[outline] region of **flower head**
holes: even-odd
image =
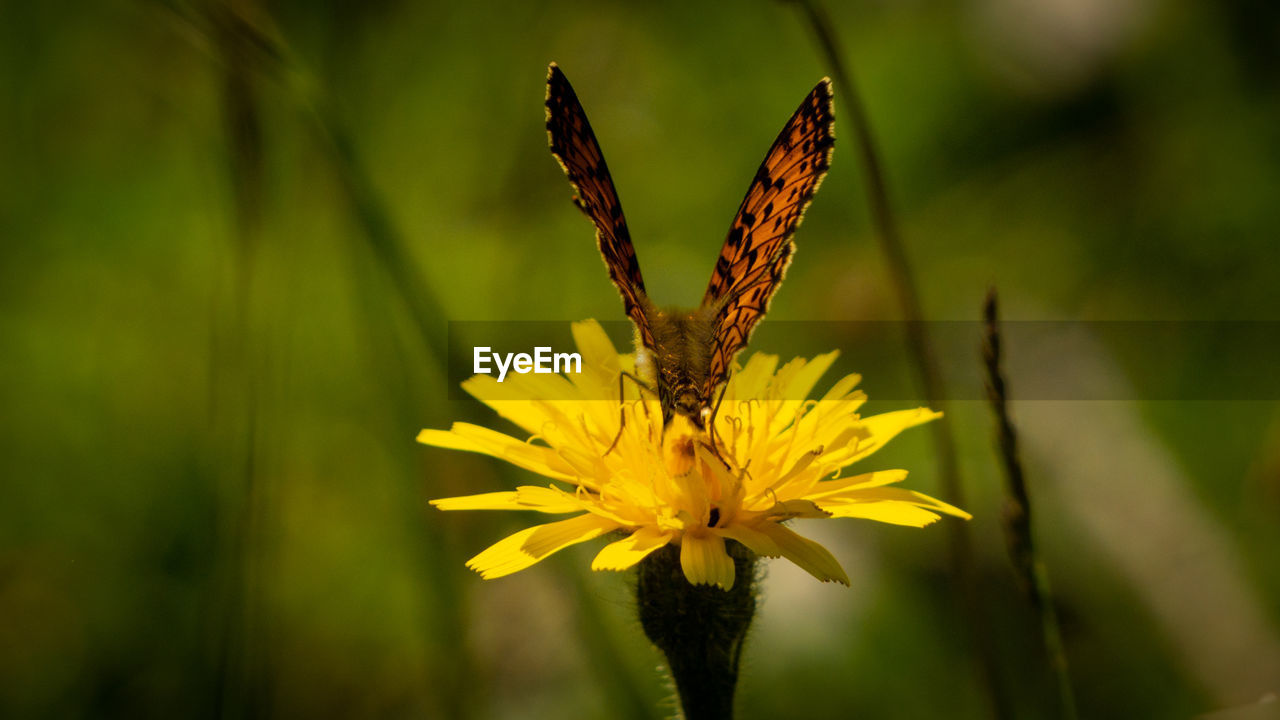
[[[568,377],[552,374],[520,375],[501,382],[482,374],[465,381],[463,388],[532,436],[526,441],[473,424],[455,423],[449,431],[422,430],[417,439],[425,444],[492,455],[568,486],[521,486],[515,490],[432,500],[442,510],[527,510],[573,517],[531,527],[505,538],[469,560],[467,565],[489,579],[520,571],[566,547],[619,530],[627,535],[605,546],[591,563],[594,570],[625,570],[668,543],[680,546],[680,564],[689,583],[732,587],[735,571],[725,541],[737,541],[760,556],[787,558],[822,581],[850,582],[829,550],[785,526],[787,519],[853,517],[921,528],[943,513],[968,519],[966,512],[924,494],[888,486],[907,477],[906,470],[880,470],[845,476],[844,469],[874,452],[903,430],[941,416],[923,407],[862,418],[856,412],[866,398],[855,374],[842,378],[819,400],[804,400],[838,355],[835,351],[809,360],[798,358],[778,368],[778,357],[757,353],[728,381],[720,407],[707,433],[677,414],[664,428],[661,408],[653,394],[626,382],[618,402],[619,373],[633,370],[633,358],[618,353],[597,322],[590,320],[572,325],[582,361],[582,372]]]

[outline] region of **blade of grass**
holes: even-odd
[[[214,473],[229,490],[223,498],[228,525],[224,534],[227,543],[219,593],[222,603],[215,658],[214,717],[253,717],[265,714],[264,701],[269,695],[271,667],[263,634],[261,595],[265,576],[261,529],[268,509],[256,468],[257,436],[257,389],[255,345],[247,341],[252,332],[253,285],[256,249],[261,235],[261,198],[264,150],[259,109],[249,59],[243,36],[226,23],[216,23],[209,39],[222,63],[222,112],[228,147],[228,180],[234,204],[230,293],[226,303],[215,306],[212,375],[213,438],[220,446],[217,457],[235,459]]]
[[[1061,716],[1066,720],[1075,720],[1077,716],[1074,692],[1047,569],[1037,553],[1032,531],[1032,509],[1018,449],[1017,435],[1008,412],[1006,382],[1001,367],[1002,352],[998,321],[998,303],[996,291],[993,287],[988,293],[983,310],[985,328],[982,352],[985,367],[988,396],[997,424],[997,440],[1006,481],[1006,495],[1002,518],[1009,555],[1022,589],[1039,617],[1047,663],[1055,677]]]
[[[411,481],[406,483],[393,483],[393,491],[404,496],[393,505],[404,510],[404,523],[418,532],[421,541],[410,548],[421,572],[432,583],[434,616],[431,628],[433,651],[425,660],[431,688],[447,690],[436,699],[440,716],[463,720],[477,716],[476,687],[477,668],[468,631],[469,607],[460,569],[448,566],[446,560],[452,540],[440,526],[420,521],[423,511],[422,482]],[[359,331],[368,340],[361,344],[366,363],[375,376],[380,378],[381,405],[390,409],[389,428],[412,428],[421,418],[418,405],[420,399],[429,396],[420,373],[415,373],[406,341],[387,320],[392,299],[388,297],[380,270],[361,246],[352,245],[350,268],[361,318]],[[400,477],[415,480],[429,474],[421,455],[412,445],[394,446],[389,453],[398,468]]]
[[[266,28],[272,27],[266,10],[259,8],[253,19],[229,12],[224,15],[202,13],[174,0],[163,3],[207,39],[218,23],[231,23],[243,37],[243,49],[253,57],[254,69],[278,81],[308,114],[329,149],[333,169],[342,186],[361,232],[362,245],[389,279],[432,357],[444,368],[450,367],[450,353],[461,351],[449,347],[443,310],[429,283],[415,269],[402,236],[396,228],[360,158],[354,136],[340,120],[315,76],[291,53],[283,39]],[[613,646],[612,638],[598,612],[581,613],[579,628],[595,668],[612,679],[603,684],[627,700],[643,696]],[[439,600],[439,606],[455,614],[442,623],[461,632],[465,625],[461,598],[452,594]],[[458,584],[441,575],[454,575],[455,571],[432,566],[428,582],[440,592],[454,593]],[[572,584],[582,606],[594,608],[595,599],[576,576]],[[447,704],[452,707],[469,706],[460,684],[454,683],[442,689],[459,697]],[[473,660],[459,656],[456,661],[463,667],[470,667]],[[442,536],[432,546],[446,547],[447,539]],[[456,648],[460,654],[468,651],[465,642]],[[439,534],[435,526],[429,523],[426,531]],[[466,362],[469,358],[455,357],[453,362]]]
[[[411,271],[403,241],[396,231],[362,167],[352,138],[322,104],[313,104],[317,122],[333,145],[335,169],[342,177],[354,209],[379,264],[392,278],[393,284],[407,305],[420,332],[442,367],[464,367],[469,358],[459,356],[449,357],[450,352],[457,353],[460,348],[449,348],[441,320],[434,323],[429,319],[445,317],[424,279]],[[575,570],[562,571],[578,599],[578,630],[593,667],[603,679],[602,686],[615,696],[617,707],[626,710],[618,716],[648,720],[647,704],[635,702],[643,696],[634,679],[620,661],[620,653],[596,605],[596,600]],[[443,555],[447,543],[441,535],[440,549]],[[479,421],[478,406],[473,404],[470,408]],[[443,569],[441,573],[455,577],[453,571]]]

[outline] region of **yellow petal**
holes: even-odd
[[[521,441],[499,432],[467,423],[455,423],[449,432],[429,429],[422,430],[417,437],[418,442],[439,447],[481,453],[502,459],[517,466],[554,479],[576,482],[576,475],[571,467],[566,463],[550,448]]]
[[[474,443],[478,452],[489,454],[536,473],[557,479],[573,480],[577,477],[572,467],[563,461],[553,448],[524,441],[482,426],[458,422],[453,425],[450,432],[463,439]]]
[[[583,422],[583,416],[590,416],[595,428],[609,428],[599,433],[602,438],[606,431],[611,439],[617,428],[617,415],[616,406],[609,412],[611,394],[594,388],[585,399],[583,391],[559,374],[541,374],[510,377],[503,383],[488,375],[473,376],[462,383],[463,389],[530,434],[540,436],[552,447],[568,445],[588,445],[586,433],[591,430]]]
[[[806,399],[818,381],[830,368],[839,355],[839,351],[835,350],[828,353],[820,355],[805,363],[780,383],[778,388],[780,396],[785,399]]]
[[[583,509],[583,502],[576,496],[553,486],[544,487],[536,486],[519,486],[517,490],[517,500],[524,508],[549,513],[564,513],[577,511]]]
[[[795,481],[803,481],[806,487],[814,481],[813,473],[806,473],[812,464],[821,456],[822,452],[820,448],[802,453],[791,465],[790,469],[775,480],[766,492],[772,497],[800,494],[793,489],[787,487]]]
[[[818,483],[808,492],[803,496],[807,499],[816,500],[839,493],[878,487],[899,482],[907,477],[907,470],[887,470],[870,472]]]
[[[816,500],[824,507],[844,503],[852,504],[863,503],[893,503],[917,507],[966,519],[972,519],[970,514],[954,506],[920,492],[901,488],[875,487],[868,487],[857,489],[851,489]]]
[[[830,453],[843,447],[855,438],[868,438],[870,434],[863,426],[856,412],[866,400],[866,395],[861,391],[855,391],[838,398],[826,398],[820,401],[801,417],[795,428],[795,435],[807,442],[803,449],[807,450],[809,445],[821,445]]]
[[[833,385],[824,396],[820,402],[831,402],[846,399],[854,390],[861,380],[861,375],[855,373],[846,376],[842,378]],[[858,392],[858,397],[865,397],[864,393]]]
[[[619,355],[613,344],[598,322],[592,319],[572,324],[572,334],[582,359],[581,373],[569,374],[569,379],[577,388],[580,396],[578,409],[591,418],[595,427],[608,436],[604,443],[611,442],[618,432],[619,411],[615,402],[618,398],[620,373],[622,369]]]
[[[451,431],[432,429],[422,429],[415,438],[417,442],[424,444],[447,449],[453,449],[474,452],[485,452],[480,448],[474,443],[460,438]]]
[[[617,350],[599,323],[593,319],[572,323],[571,331],[583,361],[582,373],[578,377],[594,383],[597,388],[606,389],[610,385],[616,386],[620,370]]]
[[[850,581],[837,560],[822,545],[801,536],[784,526],[772,521],[760,523],[757,529],[774,541],[783,557],[787,558],[819,580],[824,582],[835,581],[849,586]]]
[[[782,554],[775,542],[767,535],[743,524],[735,524],[725,527],[717,528],[713,531],[728,539],[736,540],[758,555],[766,557],[778,557]]]
[[[573,396],[563,392],[558,395],[545,395],[539,397],[531,391],[528,384],[516,381],[515,378],[531,378],[535,376],[508,376],[508,380],[500,383],[492,375],[476,375],[462,382],[461,387],[467,392],[494,410],[501,416],[509,420],[531,434],[540,434],[542,427],[547,421],[543,410],[535,401],[556,397],[567,398]]]
[[[592,570],[624,570],[630,568],[649,554],[669,543],[673,536],[673,532],[665,532],[653,527],[642,527],[623,539],[610,544],[603,548],[593,561],[591,566]]]
[[[590,514],[585,514],[577,517],[528,528],[499,541],[469,560],[467,566],[478,572],[486,579],[492,579],[523,570],[565,547],[592,539],[617,528],[617,524]]]
[[[592,453],[579,449],[580,446],[571,446],[567,445],[558,449],[556,454],[560,462],[565,466],[571,468],[577,478],[603,478],[608,476],[608,470],[603,460],[598,453]],[[583,482],[590,487],[596,483]]]
[[[832,502],[822,501],[822,506],[835,518],[858,518],[911,527],[923,527],[932,523],[941,517],[937,514],[911,504],[892,502]]]
[[[778,356],[761,353],[755,353],[741,370],[731,376],[729,387],[726,391],[726,401],[756,399],[762,396],[767,385],[772,378],[778,362]]]
[[[554,487],[521,486],[516,491],[496,492],[431,500],[430,503],[441,510],[529,510],[554,514],[576,512],[584,509],[583,504],[577,497]]]
[[[815,518],[819,519],[831,517],[829,513],[810,500],[806,499],[792,499],[786,501],[775,503],[766,510],[762,515],[778,520],[784,520],[796,518]]]
[[[776,377],[774,390],[780,400],[771,421],[770,433],[779,433],[794,421],[797,412],[803,405],[814,386],[839,355],[839,351],[832,351],[806,362],[801,357],[794,360],[782,369]]]
[[[435,499],[428,502],[441,510],[449,511],[456,510],[511,510],[524,509],[517,500],[517,493],[513,491],[505,491],[463,496]]]
[[[922,407],[913,409],[884,413],[862,419],[862,425],[871,435],[871,441],[863,444],[861,448],[844,462],[850,464],[870,454],[881,447],[902,431],[942,417],[942,413]]]
[[[686,533],[681,540],[681,565],[687,580],[693,585],[704,584],[716,585],[725,590],[731,589],[735,579],[734,563],[725,550],[724,540],[720,535],[709,533],[695,535]]]

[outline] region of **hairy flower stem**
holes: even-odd
[[[688,582],[681,567],[679,547],[668,545],[653,553],[639,564],[636,594],[639,616],[645,634],[666,656],[686,720],[725,720],[733,717],[733,702],[742,647],[757,605],[756,555],[740,544],[729,540],[725,546],[735,565],[736,583],[727,591],[715,586],[693,585]]]

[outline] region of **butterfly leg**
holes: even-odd
[[[727,382],[721,386],[717,400],[708,419],[707,424],[708,435],[710,440],[710,449],[717,459],[724,463],[726,467],[730,467],[728,460],[721,454],[719,448],[720,444],[716,434],[716,426],[715,422],[722,402],[727,389]]]
[[[621,406],[624,400],[623,392],[624,388],[623,381],[629,377],[642,391],[655,392],[648,384],[630,372],[624,370],[620,372],[618,383],[618,388],[620,407],[620,426],[617,434],[604,454],[607,455],[615,448],[620,439],[625,426],[626,419],[625,408]]]

